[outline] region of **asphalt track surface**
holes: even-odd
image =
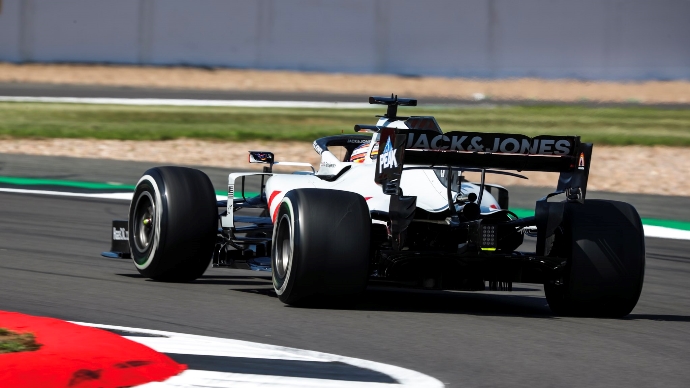
[[[90,98],[140,98],[173,99],[224,100],[257,100],[280,101],[308,101],[331,102],[368,102],[368,95],[352,95],[317,93],[264,92],[244,91],[228,91],[208,90],[131,87],[80,85],[41,84],[11,83],[0,83],[0,96],[31,97],[67,97]],[[441,104],[466,103],[478,103],[473,101],[440,99],[424,99],[425,103]]]
[[[353,102],[362,103],[368,101],[368,95],[302,92],[244,91],[234,91],[137,87],[104,86],[96,85],[41,84],[23,83],[0,83],[0,96],[25,97],[66,97],[89,98],[139,98],[172,99],[227,100],[305,101],[334,102]],[[641,105],[634,103],[606,103],[518,100],[482,100],[424,97],[418,99],[420,106],[431,105],[494,107],[498,105],[570,105],[600,107],[633,107]],[[677,109],[688,109],[688,104],[643,104],[647,107]]]
[[[690,380],[690,241],[647,239],[647,272],[641,299],[633,313],[623,320],[552,317],[539,285],[517,284],[514,292],[449,292],[370,288],[365,301],[349,310],[291,308],[279,302],[272,291],[269,276],[241,270],[211,269],[200,279],[190,284],[160,283],[141,278],[129,260],[100,258],[100,252],[109,248],[111,219],[127,217],[128,202],[0,193],[0,309],[63,319],[237,339],[339,354],[405,367],[436,377],[451,387],[537,387],[558,386],[579,387],[642,386],[687,387]],[[149,164],[128,162],[0,154],[0,175],[134,183]],[[627,195],[643,216],[688,220],[688,198]],[[514,189],[513,204],[530,204],[544,190]],[[219,190],[225,187],[228,170],[205,168]],[[590,197],[616,196],[608,193],[590,193]]]

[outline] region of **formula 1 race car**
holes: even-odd
[[[229,174],[227,200],[218,200],[208,176],[197,170],[180,167],[156,167],[145,172],[136,186],[127,222],[113,221],[113,249],[104,256],[130,256],[141,275],[160,281],[191,281],[201,276],[210,265],[270,272],[278,299],[287,304],[343,302],[363,295],[368,283],[446,290],[511,290],[513,282],[543,284],[548,303],[555,314],[620,317],[629,314],[637,303],[643,284],[645,261],[644,235],[640,217],[633,206],[619,201],[585,200],[593,144],[581,143],[579,136],[526,136],[506,133],[442,132],[433,116],[398,117],[398,106],[417,106],[417,100],[392,97],[370,97],[369,103],[387,105],[387,113],[374,125],[355,125],[356,134],[331,136],[318,139],[312,145],[322,159],[318,170],[276,174],[273,169],[281,164],[271,152],[249,151],[250,163],[264,163],[263,172]],[[484,182],[488,173],[527,178],[509,170],[560,172],[556,191],[536,201],[534,216],[520,218],[510,210],[507,189]],[[260,192],[252,197],[245,194],[245,177],[260,176]],[[527,235],[537,239],[531,252],[518,251]],[[465,172],[479,173],[479,183],[468,183]],[[330,149],[337,146],[347,150],[340,159]]]

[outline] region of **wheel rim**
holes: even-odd
[[[143,191],[139,196],[135,208],[133,222],[133,239],[137,250],[142,253],[147,251],[153,242],[155,219],[155,202],[148,191]]]
[[[291,240],[292,234],[289,217],[284,214],[279,223],[278,234],[276,244],[277,251],[276,254],[276,264],[275,269],[279,278],[285,278],[288,272],[290,262],[292,258]]]

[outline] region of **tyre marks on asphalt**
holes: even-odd
[[[107,330],[166,354],[179,363],[188,365],[188,370],[163,382],[146,384],[145,387],[232,387],[249,388],[270,386],[275,387],[323,387],[327,388],[392,387],[426,387],[433,388],[445,386],[439,380],[415,371],[390,365],[359,359],[305,350],[236,340],[125,327],[74,322],[80,324]]]

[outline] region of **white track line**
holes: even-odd
[[[207,371],[188,370],[163,382],[155,382],[137,386],[141,388],[183,388],[187,387],[202,388],[265,388],[269,387],[278,388],[372,388],[415,387],[443,387],[443,385],[404,385],[384,383],[373,383],[323,379],[317,379],[281,376],[258,375]]]
[[[0,96],[0,102],[23,102],[56,103],[95,104],[121,105],[158,106],[194,106],[217,107],[245,107],[268,108],[326,108],[349,109],[360,109],[376,107],[377,106],[366,103],[338,102],[293,101],[249,100],[212,100],[190,99],[170,99],[148,98],[89,98],[67,97],[28,97]]]
[[[0,188],[0,192],[17,193],[28,194],[69,197],[92,198],[103,199],[126,200],[131,201],[133,194],[132,192],[118,193],[78,193],[57,191],[37,190],[22,189],[4,188]],[[222,197],[225,199],[228,197]]]
[[[53,191],[32,190],[24,189],[0,188],[0,192],[19,193],[44,195],[73,197],[94,198],[104,199],[123,200],[131,201],[133,193],[76,193]],[[648,225],[643,225],[644,229],[644,233],[646,237],[670,239],[690,240],[690,231],[658,226]],[[226,196],[216,195],[217,200],[227,200]]]
[[[645,237],[652,237],[669,239],[690,240],[690,231],[658,226],[648,225],[643,225]]]
[[[125,327],[76,322],[72,323],[106,329],[115,329],[129,332],[161,335],[166,337],[147,337],[125,336],[125,338],[142,344],[163,353],[206,355],[233,357],[328,362],[339,362],[385,374],[396,380],[399,384],[378,383],[279,376],[188,370],[163,382],[145,384],[141,387],[155,388],[172,387],[211,387],[215,388],[234,387],[248,388],[267,387],[322,387],[326,388],[397,387],[439,388],[445,386],[439,380],[415,371],[391,365],[365,360],[306,350],[229,339]]]

